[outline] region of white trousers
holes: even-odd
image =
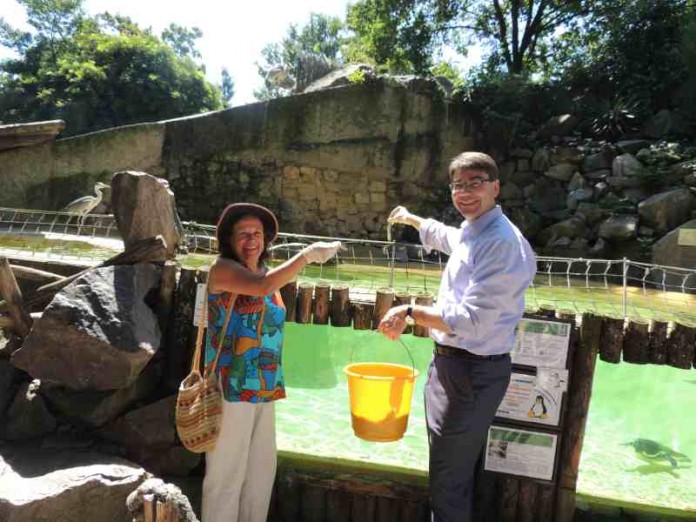
[[[222,426],[215,450],[206,454],[206,471],[203,483],[202,504],[202,522],[266,522],[276,470],[275,408],[273,402],[264,403],[230,402],[223,400]]]

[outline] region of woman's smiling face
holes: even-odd
[[[253,269],[257,269],[259,259],[264,250],[265,242],[263,224],[259,218],[250,214],[241,218],[234,224],[232,234],[232,247],[237,256],[246,267]]]

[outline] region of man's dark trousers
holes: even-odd
[[[511,372],[511,364],[509,355],[496,356],[490,359],[453,357],[435,354],[428,371],[428,378],[425,388],[425,405],[430,449],[429,480],[431,498],[432,518],[433,522],[471,522],[474,469],[486,439],[488,430],[509,383]]]

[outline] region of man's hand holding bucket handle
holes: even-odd
[[[378,325],[378,331],[389,339],[394,341],[398,340],[405,329],[407,325],[405,317],[406,313],[406,306],[397,306],[387,311]]]

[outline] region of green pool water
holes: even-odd
[[[594,501],[657,510],[696,513],[696,416],[696,372],[656,366],[614,365],[598,362],[579,476],[578,493]],[[407,335],[402,337],[421,373],[416,382],[408,426],[405,436],[397,442],[383,443],[366,442],[354,436],[351,425],[347,379],[342,370],[350,362],[389,362],[411,365],[411,359],[403,346],[374,332],[324,326],[287,323],[284,360],[288,397],[277,405],[278,447],[281,452],[368,466],[393,468],[425,478],[427,472],[427,446],[423,399],[423,389],[427,367],[432,355],[432,341]],[[640,458],[642,454],[626,444],[637,439],[652,441],[685,455],[692,462],[680,461],[674,467],[667,457],[647,461]]]

